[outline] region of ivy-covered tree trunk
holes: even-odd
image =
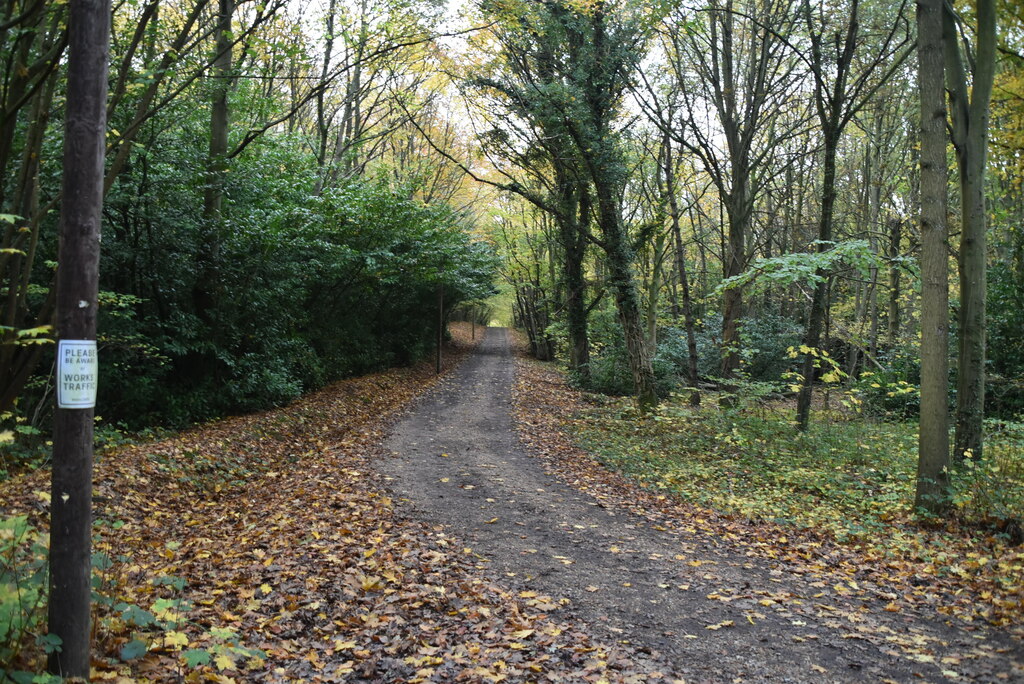
[[[570,170],[556,159],[555,163],[556,191],[560,196],[560,211],[556,218],[562,250],[562,276],[565,287],[565,297],[566,321],[569,340],[569,368],[584,387],[590,381],[590,350],[584,267],[587,243],[585,227],[590,222],[591,198],[589,186],[570,177]]]
[[[632,267],[634,257],[621,220],[621,208],[616,200],[609,179],[600,184],[595,180],[600,230],[604,244],[609,280],[615,295],[615,301],[625,340],[626,350],[633,381],[636,401],[641,411],[647,411],[656,406],[658,402],[651,359],[646,340],[635,277]]]
[[[577,229],[565,236],[572,245],[565,250],[565,264],[563,270],[566,286],[565,304],[569,343],[569,367],[576,375],[579,381],[585,385],[590,380],[590,351],[587,308],[585,299],[586,291],[586,283],[583,270],[585,247],[585,239]]]

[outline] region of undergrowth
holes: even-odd
[[[700,407],[690,406],[685,397],[674,396],[649,418],[642,418],[623,400],[592,410],[577,423],[577,437],[582,447],[598,456],[605,464],[652,488],[668,491],[694,503],[732,515],[823,531],[840,541],[858,542],[891,553],[909,550],[927,557],[940,543],[930,530],[927,544],[915,535],[919,527],[913,508],[917,455],[916,426],[910,423],[886,422],[846,412],[823,411],[815,415],[808,432],[800,432],[791,422],[791,409],[762,403],[724,409],[709,395]],[[957,535],[974,534],[1007,544],[1020,543],[1020,521],[1024,519],[1024,423],[989,423],[985,460],[956,468],[951,474]]]

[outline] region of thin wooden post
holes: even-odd
[[[437,335],[436,358],[436,374],[440,374],[442,369],[442,350],[444,326],[444,292],[443,283],[438,283],[438,318]]]
[[[70,0],[69,44],[60,245],[58,254],[57,313],[58,356],[57,361],[58,407],[55,413],[51,495],[49,631],[61,639],[60,651],[51,654],[48,663],[51,674],[88,679],[90,667],[90,627],[93,433],[97,361],[95,349],[100,231],[104,169],[108,59],[111,8],[109,0]]]

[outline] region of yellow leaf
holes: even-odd
[[[372,591],[380,588],[382,581],[380,577],[370,576],[365,576],[365,575],[360,578],[363,591]]]
[[[15,437],[14,436],[14,432],[10,430],[5,430],[0,433],[0,444],[13,442]]]
[[[512,637],[516,639],[525,639],[534,633],[534,629],[522,629],[512,633]]]
[[[170,631],[165,634],[164,641],[167,646],[173,648],[183,648],[189,644],[189,640],[188,636],[181,632],[177,631]]]
[[[706,629],[714,631],[718,630],[725,627],[733,627],[735,623],[731,620],[727,620],[716,624],[706,626]]]
[[[357,645],[355,641],[349,641],[335,640],[334,645],[335,650],[350,650],[356,648]]]
[[[232,669],[235,664],[232,658],[227,655],[222,653],[215,658],[214,662],[216,666],[219,670]]]
[[[267,595],[273,591],[273,588],[267,583],[263,583],[260,587],[260,591],[265,595]]]

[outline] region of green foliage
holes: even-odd
[[[437,286],[444,284],[446,306],[490,295],[495,263],[490,247],[467,236],[464,219],[445,205],[424,206],[384,181],[356,180],[314,196],[315,166],[293,137],[271,135],[234,161],[226,191],[229,199],[221,229],[204,226],[195,179],[202,158],[189,138],[140,152],[137,170],[122,177],[125,190],[112,195],[104,244],[104,288],[134,296],[129,306],[106,307],[99,327],[104,331],[99,402],[107,416],[131,429],[149,425],[179,426],[214,416],[279,405],[335,379],[391,365],[411,363],[433,348]]]
[[[615,396],[627,396],[635,391],[621,326],[613,310],[605,308],[592,315],[589,329],[592,347],[590,367],[590,382],[585,386],[588,390]],[[685,366],[677,366],[678,341],[672,336],[673,342],[663,355],[661,344],[653,359],[656,389],[659,395],[665,396],[677,386]]]
[[[794,252],[775,257],[759,259],[744,273],[723,280],[717,289],[717,293],[730,289],[743,288],[747,294],[763,293],[774,286],[787,286],[799,283],[808,286],[817,285],[842,268],[852,268],[867,278],[871,269],[885,267],[886,261],[873,251],[869,242],[865,240],[852,240],[843,242],[814,242],[829,248],[823,251],[800,253]]]
[[[5,681],[5,676],[17,681],[27,673],[4,669],[18,665],[21,648],[26,641],[25,636],[35,634],[39,646],[45,649],[59,649],[59,639],[41,634],[45,627],[45,601],[47,586],[47,541],[45,536],[29,524],[25,516],[14,516],[0,519],[0,664],[0,681]]]
[[[1024,543],[1024,445],[1024,423],[1018,422],[991,420],[985,424],[987,435],[985,457],[982,461],[967,459],[960,464],[952,480],[952,496],[954,504],[968,519],[997,526],[1018,537]]]
[[[16,410],[0,414],[0,480],[5,478],[16,472],[37,467],[48,460],[49,456],[48,440],[41,430],[28,423],[27,418],[18,411],[16,406]]]
[[[988,283],[989,291],[987,311],[988,332],[987,336],[988,354],[992,361],[989,371],[986,404],[988,414],[1008,418],[1024,415],[1024,360],[1024,304],[1024,271],[1021,266],[1002,261],[993,265],[988,272]]]
[[[920,410],[920,363],[916,347],[896,346],[879,353],[876,359],[882,367],[873,367],[862,372],[850,385],[851,394],[856,398],[861,409],[868,414],[893,420],[917,420]],[[955,390],[951,369],[950,382],[951,399]]]
[[[691,406],[679,395],[663,405],[651,419],[643,420],[619,406],[596,409],[577,424],[579,443],[607,464],[651,488],[671,492],[697,504],[744,518],[826,530],[840,540],[852,540],[882,549],[901,533],[900,526],[912,519],[917,459],[917,436],[913,424],[875,422],[853,414],[833,412],[829,421],[813,421],[809,432],[801,432],[789,422],[789,409],[784,406],[750,402],[740,409],[719,407],[715,401],[705,401],[699,409]],[[991,457],[980,463],[967,463],[951,477],[958,519],[996,531],[1024,520],[1024,427],[1019,423],[991,423],[986,448]]]
[[[745,377],[753,381],[778,382],[794,363],[787,353],[789,348],[799,343],[803,335],[803,328],[794,320],[766,311],[753,315],[740,321],[740,350],[741,370]],[[714,314],[707,317],[696,333],[699,372],[702,377],[717,377],[721,370],[721,314]],[[682,363],[685,357],[678,357]],[[679,330],[678,335],[685,334]]]
[[[761,312],[755,316],[744,318],[740,326],[740,338],[742,345],[740,352],[741,369],[746,376],[752,379],[767,382],[777,382],[792,365],[794,360],[788,355],[788,350],[799,343],[803,336],[803,327],[791,319],[768,312]]]

